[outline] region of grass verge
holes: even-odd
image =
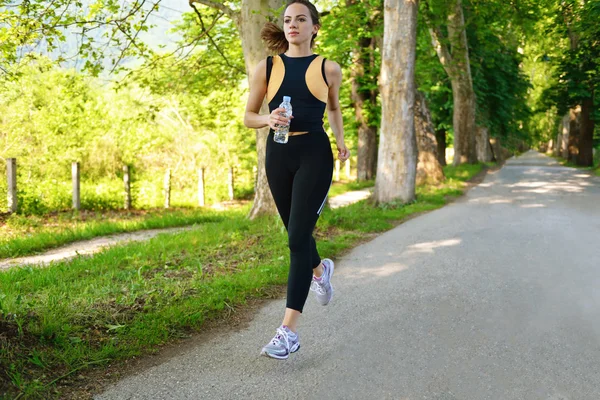
[[[104,213],[98,212],[66,212],[49,215],[43,217],[14,215],[9,216],[0,227],[0,258],[10,258],[34,254],[38,252],[74,242],[117,233],[130,232],[149,229],[177,227],[220,221],[225,217],[219,212],[208,209],[182,209],[164,210],[143,210]]]
[[[201,225],[195,230],[169,235],[161,235],[149,241],[111,248],[90,258],[78,258],[46,268],[14,268],[0,274],[0,395],[9,398],[60,398],[66,386],[77,385],[78,379],[87,370],[120,360],[153,352],[161,345],[200,330],[207,320],[223,318],[228,311],[252,298],[272,297],[286,281],[288,262],[286,233],[278,217],[264,217],[250,222],[246,217],[248,208],[224,212],[221,220]],[[391,203],[375,206],[364,201],[334,210],[326,210],[319,221],[316,231],[320,253],[333,257],[361,242],[367,235],[387,230],[413,214],[438,208],[462,193],[465,182],[480,172],[482,166],[446,167],[447,182],[437,187],[420,187],[417,191],[417,200],[410,204]]]
[[[18,257],[30,255],[77,241],[119,233],[131,232],[150,229],[178,227],[204,223],[221,221],[225,217],[222,213],[206,208],[165,209],[100,212],[64,212],[41,216],[10,215],[0,225],[0,259]],[[330,197],[342,194],[348,191],[361,189],[374,186],[374,180],[368,181],[334,183],[330,191]]]
[[[333,183],[330,189],[329,193],[329,197],[333,197],[344,193],[350,191],[362,190],[363,189],[373,187],[375,183],[374,180],[367,180],[369,181],[351,182],[337,182]]]

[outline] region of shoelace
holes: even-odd
[[[312,281],[311,284],[311,289],[319,294],[323,295],[326,294],[327,291],[325,283],[321,281],[322,282],[316,281]]]
[[[289,339],[288,334],[285,330],[280,327],[278,328],[277,329],[276,334],[272,341],[272,345],[276,345],[279,343],[283,343],[283,338],[285,342],[286,349],[289,349]]]
[[[327,273],[327,269],[324,269],[323,273],[321,277],[321,280],[319,281],[312,280],[310,289],[314,291],[321,295],[325,295],[327,291],[327,286],[328,286],[325,281],[325,276]]]

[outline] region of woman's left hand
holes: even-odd
[[[347,160],[350,156],[350,152],[345,145],[346,144],[342,144],[337,146],[338,150],[338,156],[339,160],[343,162]]]

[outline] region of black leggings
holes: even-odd
[[[312,132],[290,137],[287,144],[280,144],[273,141],[273,132],[271,131],[267,140],[265,165],[268,182],[279,213],[287,230],[290,253],[290,267],[287,290],[287,307],[302,312],[309,290],[314,268],[318,267],[321,261],[312,233],[324,205],[332,181],[333,167],[333,158],[330,141],[326,133],[322,131]]]

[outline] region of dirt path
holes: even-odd
[[[68,245],[45,252],[39,255],[0,260],[0,270],[4,270],[16,266],[33,265],[46,266],[54,262],[64,261],[83,255],[91,255],[99,252],[108,247],[129,242],[146,241],[160,234],[194,230],[194,226],[183,227],[156,229],[117,234],[107,236],[99,237],[89,240],[74,242]],[[364,199],[370,196],[372,189],[364,189],[366,190],[352,191],[330,198],[331,209],[349,205]]]
[[[59,248],[51,250],[39,255],[8,259],[0,261],[0,270],[20,265],[40,265],[44,266],[54,262],[62,261],[83,255],[91,255],[113,245],[147,240],[164,233],[173,233],[195,229],[195,225],[185,227],[156,229],[117,234],[95,238],[90,240],[75,242]]]

